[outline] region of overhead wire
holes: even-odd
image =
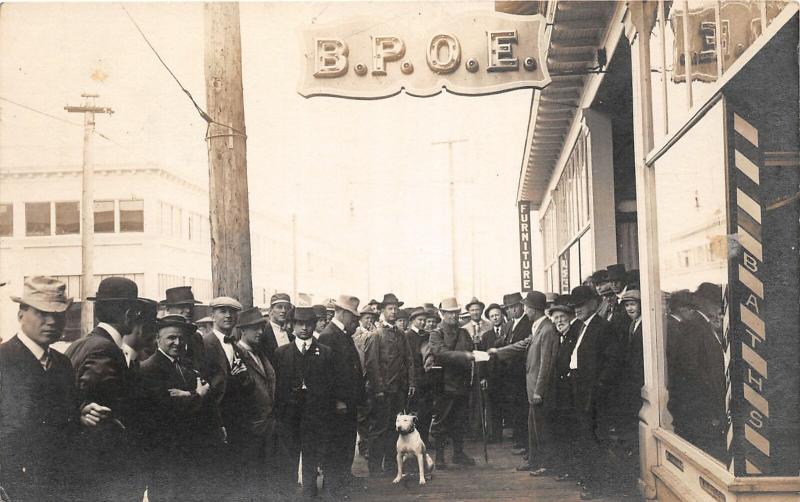
[[[206,133],[206,140],[213,136],[207,135],[211,124],[217,125],[228,129],[237,135],[248,137],[245,133],[229,125],[221,123],[215,120],[199,105],[190,92],[181,82],[164,60],[136,21],[124,5],[120,4],[121,8],[125,13],[146,43],[150,48],[160,62],[176,82],[182,91],[189,99],[196,110],[203,119],[209,126]]]

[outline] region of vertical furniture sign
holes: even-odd
[[[531,236],[530,201],[518,201],[519,228],[520,244],[520,259],[521,289],[522,292],[528,292],[533,290]]]

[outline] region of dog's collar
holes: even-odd
[[[410,430],[406,431],[399,431],[399,434],[404,435],[410,434],[414,432],[416,430],[416,426],[412,424],[412,426]]]

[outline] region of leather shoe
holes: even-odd
[[[545,468],[539,468],[535,470],[530,472],[529,475],[532,476],[537,477],[546,475],[549,471]]]

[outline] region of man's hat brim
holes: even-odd
[[[11,296],[10,299],[14,302],[32,307],[43,312],[58,313],[62,313],[67,311],[73,302],[73,298],[68,298],[66,302],[50,302],[38,301],[35,299],[30,299],[26,300],[23,298],[15,296]]]

